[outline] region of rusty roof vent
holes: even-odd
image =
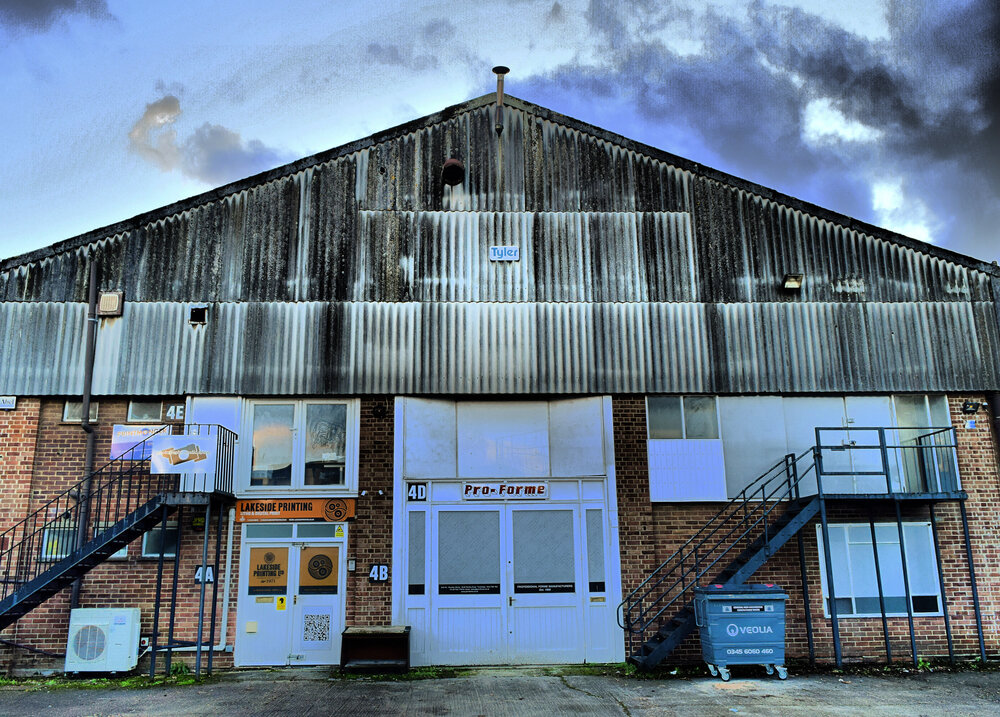
[[[504,75],[510,72],[509,68],[505,66],[499,65],[492,68],[492,70],[497,76],[497,103],[495,117],[495,128],[498,136],[502,134],[503,130],[503,117],[502,113],[503,99]]]
[[[459,159],[451,158],[445,161],[442,168],[442,179],[445,184],[449,186],[456,186],[462,183],[465,177],[465,168],[463,163]]]

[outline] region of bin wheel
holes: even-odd
[[[728,682],[731,676],[730,671],[725,667],[719,666],[718,671],[719,669],[719,674],[721,678],[724,682]]]
[[[784,680],[787,679],[788,674],[786,666],[776,666],[777,673],[780,680]]]
[[[709,671],[712,676],[714,677],[718,675],[718,671],[715,665],[710,663],[706,663]]]
[[[773,675],[775,671],[775,669],[774,665],[768,664],[765,665],[766,674],[769,675]]]

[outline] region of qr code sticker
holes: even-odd
[[[330,638],[330,620],[331,616],[328,614],[305,614],[303,617],[303,641],[312,642],[327,642]]]

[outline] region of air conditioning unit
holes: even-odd
[[[71,611],[65,666],[65,672],[122,672],[130,670],[137,665],[140,627],[140,610],[136,608],[80,608]]]

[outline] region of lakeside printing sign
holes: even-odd
[[[264,547],[264,548],[250,548],[250,565],[247,585],[249,595],[283,595],[287,594],[288,574],[288,548]]]
[[[150,466],[150,474],[194,474],[213,475],[215,471],[217,452],[217,436],[213,435],[161,435],[152,436],[148,443],[151,447]]]
[[[144,441],[152,435],[168,427],[164,425],[123,425],[115,424],[113,428],[110,458],[114,459],[120,457],[138,444]],[[145,460],[151,458],[152,448],[151,442],[146,442],[141,449],[132,453],[131,460]]]
[[[354,518],[356,503],[354,498],[274,499],[238,500],[236,504],[236,522],[293,521],[315,521],[340,522]]]

